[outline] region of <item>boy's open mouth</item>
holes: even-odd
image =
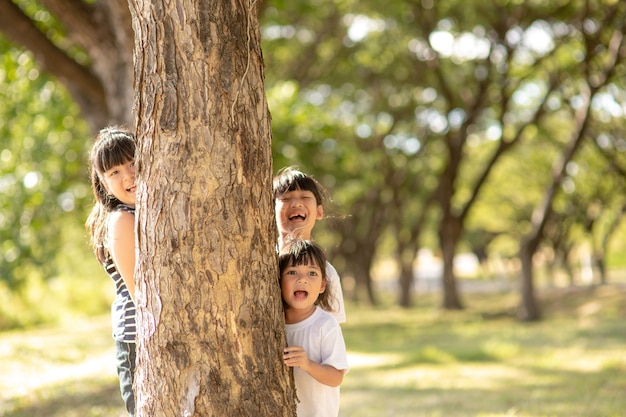
[[[301,214],[296,214],[289,217],[290,222],[291,221],[302,221],[306,220],[306,216],[305,216]]]

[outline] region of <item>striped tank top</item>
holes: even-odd
[[[105,271],[114,282],[116,293],[116,297],[111,306],[111,316],[113,332],[113,338],[118,341],[129,343],[135,343],[136,339],[136,313],[135,305],[124,281],[116,267],[110,254],[104,263]],[[135,208],[120,203],[116,210],[126,211],[135,214]]]

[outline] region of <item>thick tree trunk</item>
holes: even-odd
[[[286,342],[275,249],[276,231],[273,219],[270,117],[265,96],[259,31],[253,2],[214,1],[210,2],[181,1],[174,5],[169,1],[130,1],[135,33],[135,77],[138,90],[135,101],[139,142],[138,189],[138,346],[136,383],[137,415],[142,417],[199,416],[295,416],[294,392],[289,381],[289,374],[282,362],[282,349]]]

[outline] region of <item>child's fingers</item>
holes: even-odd
[[[302,347],[298,346],[289,346],[284,349],[284,355],[296,354],[298,352],[302,352],[304,351]]]
[[[292,346],[284,349],[284,356],[283,354],[284,363],[289,366],[300,366],[305,363],[307,359],[306,352],[300,347],[296,346]]]

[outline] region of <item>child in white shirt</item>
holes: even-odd
[[[281,291],[285,310],[286,331],[288,346],[284,351],[284,364],[294,368],[294,379],[298,398],[297,417],[337,417],[339,412],[340,388],[344,375],[349,369],[345,344],[340,326],[334,317],[324,309],[329,309],[332,298],[326,274],[326,260],[323,250],[316,244],[310,241],[298,239],[286,243],[280,250],[279,259]]]

